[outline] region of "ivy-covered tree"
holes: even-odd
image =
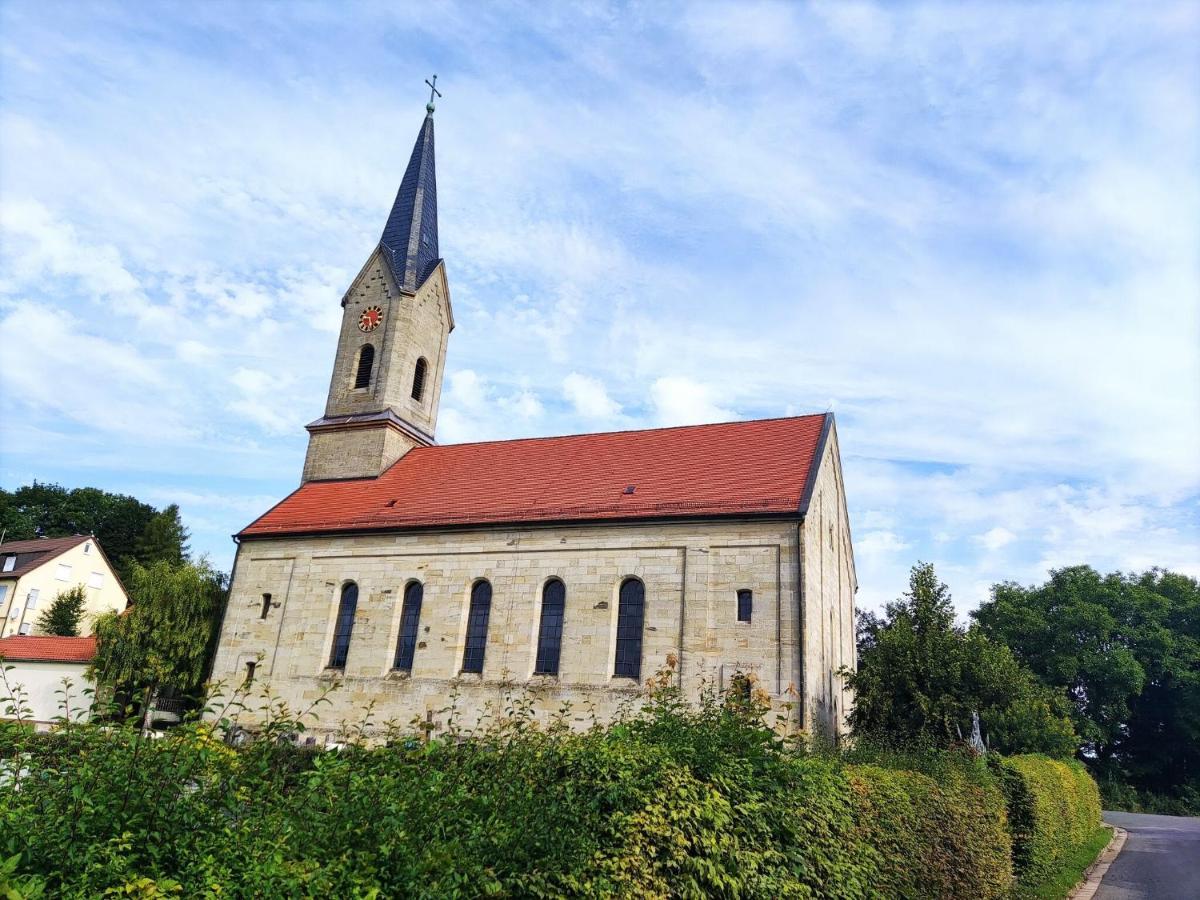
[[[81,584],[66,590],[58,592],[49,605],[41,614],[37,621],[37,628],[45,634],[60,636],[79,636],[81,623],[87,599],[86,588]]]
[[[197,563],[158,562],[148,568],[135,563],[127,585],[132,604],[124,613],[110,612],[96,621],[97,651],[90,673],[99,687],[112,696],[137,697],[142,703],[144,727],[148,727],[156,699],[168,688],[183,694],[194,694],[206,675],[209,655],[227,593],[224,576],[212,569],[204,559]]]
[[[847,681],[857,694],[850,722],[855,733],[895,742],[947,746],[969,734],[972,711],[977,711],[990,746],[1003,752],[1043,752],[1065,757],[1073,753],[1078,743],[1061,697],[1040,684],[1004,645],[991,642],[981,631],[957,627],[951,597],[945,584],[939,581],[931,564],[919,564],[912,569],[908,593],[887,607],[884,616],[865,615],[859,620],[859,663],[857,672],[847,674]]]

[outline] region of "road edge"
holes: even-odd
[[[1067,895],[1067,900],[1090,900],[1094,896],[1111,865],[1123,848],[1128,834],[1126,830],[1117,826],[1109,825],[1114,831],[1113,837],[1105,848],[1101,851],[1093,862],[1085,871],[1081,880]]]

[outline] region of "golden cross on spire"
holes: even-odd
[[[429,102],[426,107],[428,113],[432,113],[435,109],[434,102],[434,95],[441,99],[442,95],[436,88],[437,75],[435,73],[432,77],[432,81],[426,78],[425,83],[431,88],[431,93]]]

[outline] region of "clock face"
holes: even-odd
[[[370,306],[363,311],[360,317],[358,326],[361,331],[366,332],[371,332],[378,328],[382,321],[383,315],[383,309],[379,306]]]

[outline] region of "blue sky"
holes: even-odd
[[[11,488],[35,479],[131,493],[158,505],[179,502],[196,549],[228,568],[234,532],[298,484],[308,423],[323,411],[342,293],[377,240],[423,114],[426,76],[439,73],[437,137],[441,238],[456,314],[438,434],[444,442],[836,411],[864,608],[895,598],[915,560],[934,561],[965,612],[998,580],[1040,581],[1048,568],[1086,561],[1105,570],[1165,565],[1200,576],[1200,6],[1193,3],[907,4],[58,3],[3,0],[0,24],[0,485]]]

